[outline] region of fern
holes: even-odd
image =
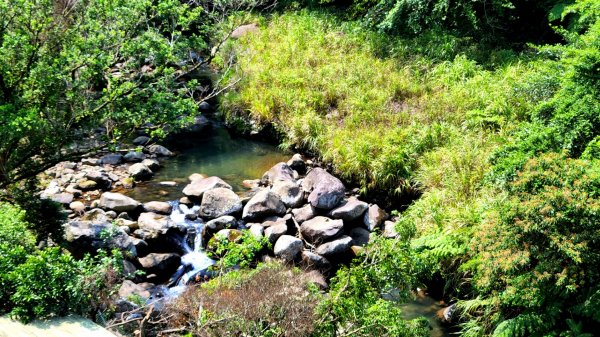
[[[525,313],[511,319],[506,320],[500,323],[493,332],[492,336],[497,337],[524,337],[536,335],[543,331],[546,331],[554,325],[554,320],[548,315],[532,313]]]

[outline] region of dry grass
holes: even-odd
[[[318,294],[310,288],[307,277],[301,272],[278,264],[268,264],[251,271],[246,270],[233,272],[199,287],[191,287],[167,310],[175,315],[170,321],[170,326],[174,329],[183,327],[194,336],[309,336],[314,328],[315,315],[314,310],[319,298]]]

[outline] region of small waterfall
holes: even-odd
[[[186,285],[191,281],[203,279],[210,276],[209,267],[216,263],[202,250],[202,231],[204,224],[202,221],[194,220],[189,220],[186,216],[189,214],[198,214],[199,206],[188,207],[176,201],[171,202],[173,208],[170,218],[177,224],[184,224],[188,229],[186,236],[183,238],[181,246],[185,254],[181,258],[181,265],[171,278],[169,283],[171,295],[178,295],[184,290]]]

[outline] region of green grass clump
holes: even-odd
[[[496,135],[525,118],[531,103],[533,89],[513,90],[535,67],[529,62],[519,61],[518,57],[507,51],[474,52],[472,44],[457,48],[457,39],[428,36],[410,40],[396,39],[366,31],[356,24],[339,22],[331,16],[303,12],[275,15],[263,25],[258,33],[248,35],[235,44],[239,72],[243,79],[235,91],[226,95],[223,100],[223,110],[230,119],[248,116],[263,123],[274,123],[286,137],[285,144],[315,152],[331,163],[344,178],[359,183],[363,188],[402,192],[415,187],[425,189],[451,183],[461,195],[473,193],[474,186],[486,163],[484,155],[497,145]],[[471,147],[464,138],[476,140],[477,148],[469,155],[483,157],[457,158],[452,162],[447,155],[458,157],[461,150]],[[448,182],[439,177],[448,173],[437,164],[447,165],[449,170],[460,170],[462,176]],[[486,63],[482,65],[472,59],[482,59],[486,53]],[[431,41],[445,41],[437,46]]]

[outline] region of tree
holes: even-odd
[[[165,126],[178,127],[183,125],[190,119],[181,117],[195,114],[197,102],[202,99],[202,86],[189,75],[209,61],[198,55],[206,55],[208,48],[208,14],[199,6],[191,6],[175,0],[0,0],[0,189],[14,182],[31,177],[59,161],[79,156],[106,144],[100,141],[115,141],[127,133],[145,124],[155,126],[153,133],[160,135]],[[100,126],[107,128],[102,139],[95,139],[91,130]]]

